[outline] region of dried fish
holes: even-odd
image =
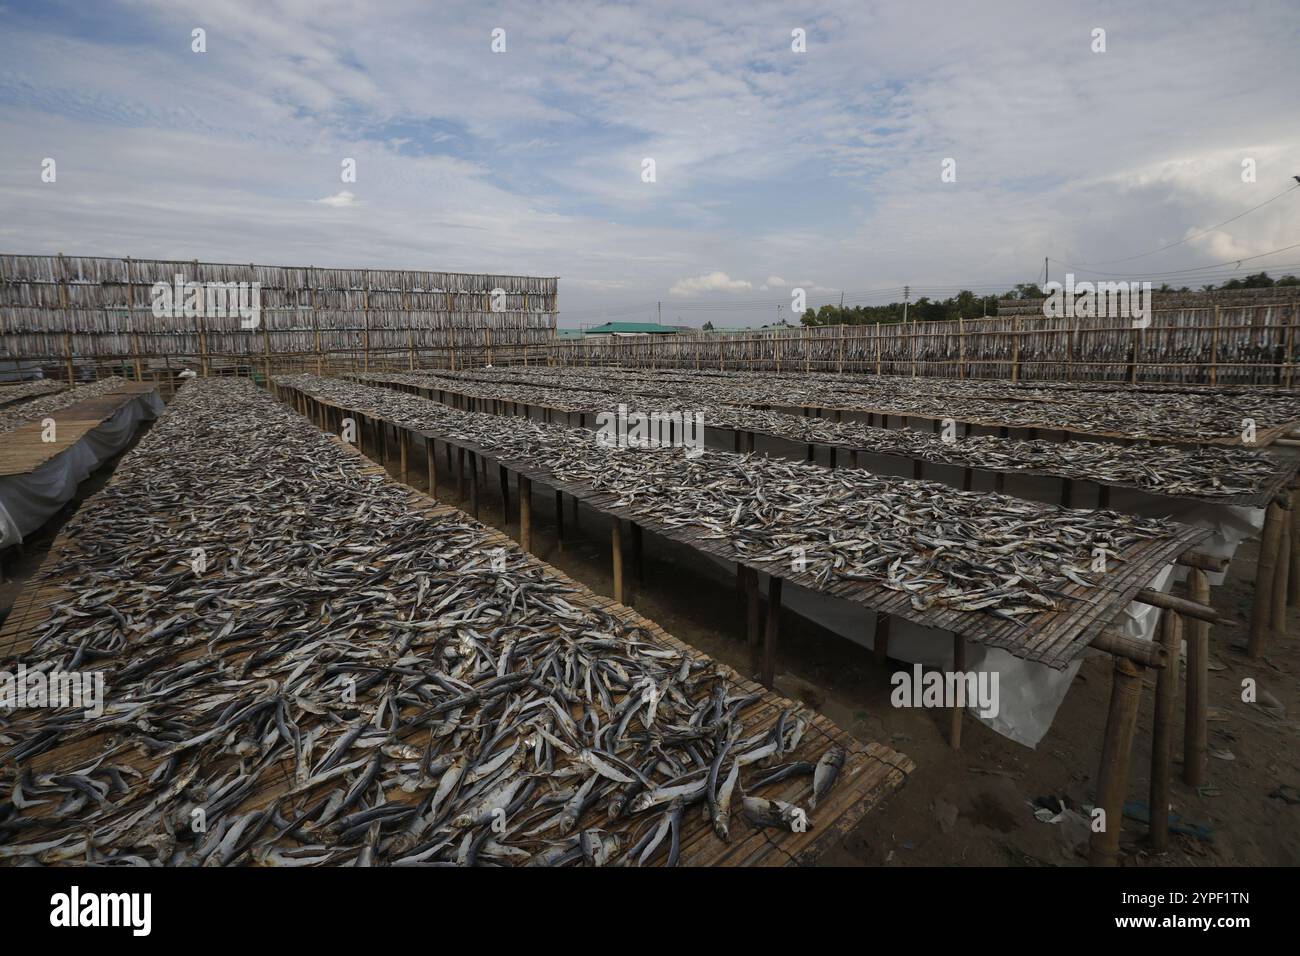
[[[13,799],[0,820],[0,858],[12,863],[339,865],[610,864],[678,860],[685,814],[706,798],[692,768],[734,737],[730,770],[716,798],[723,815],[748,757],[797,747],[803,762],[819,760],[828,738],[799,743],[800,720],[783,720],[776,745],[749,714],[766,712],[726,668],[689,653],[581,598],[581,592],[459,512],[421,510],[418,497],[245,380],[198,379],[184,386],[156,425],[121,462],[113,481],[68,522],[65,548],[53,554],[41,581],[57,592],[45,619],[24,629],[25,649],[0,664],[67,669],[78,659],[104,672],[107,700],[99,718],[55,709],[0,713],[0,791]],[[654,846],[621,836],[647,826],[661,837]],[[642,706],[644,687],[659,689],[654,713]],[[670,807],[641,796],[668,791]]]

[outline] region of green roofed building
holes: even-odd
[[[678,327],[663,325],[651,322],[608,322],[601,325],[588,328],[582,331],[586,337],[599,336],[632,336],[655,335],[674,335],[680,331]]]

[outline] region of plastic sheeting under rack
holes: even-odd
[[[41,526],[75,496],[79,484],[103,463],[126,447],[141,422],[154,420],[166,407],[157,393],[152,391],[137,396],[122,406],[113,416],[85,434],[81,439],[34,470],[26,474],[0,477],[0,548],[19,543]]]

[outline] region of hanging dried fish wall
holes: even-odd
[[[1045,317],[1040,306],[1023,314],[859,326],[816,327],[778,332],[767,330],[554,340],[547,350],[553,364],[732,369],[787,371],[798,368],[826,372],[848,371],[1008,380],[1150,382],[1295,386],[1296,329],[1300,322],[1300,298],[1290,287],[1272,290],[1273,301],[1227,299],[1222,306],[1154,308],[1148,326],[1138,327],[1133,319],[1105,317]]]
[[[71,377],[77,367],[156,368],[189,366],[199,371],[358,368],[462,367],[493,361],[521,361],[529,349],[540,360],[556,326],[557,278],[396,270],[332,269],[313,267],[85,257],[4,255],[0,257],[0,351]]]

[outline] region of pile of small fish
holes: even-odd
[[[1000,426],[1119,435],[1131,438],[1192,443],[1240,443],[1244,419],[1252,419],[1258,431],[1300,422],[1300,394],[1245,389],[1162,392],[1141,392],[1118,386],[1108,390],[1042,390],[1035,401],[1004,389],[1000,384],[975,380],[915,379],[904,376],[872,376],[869,380],[842,376],[738,372],[717,373],[601,367],[559,368],[511,366],[440,374],[492,381],[513,381],[588,388],[604,386],[625,391],[641,383],[663,394],[688,395],[694,401],[780,408],[809,407],[982,422]]]
[[[281,377],[278,382],[350,409],[409,428],[430,431],[456,442],[473,444],[498,461],[616,495],[617,503],[648,528],[685,528],[726,546],[728,558],[781,565],[801,564],[822,589],[842,581],[868,582],[909,594],[915,612],[944,609],[985,614],[1023,624],[1073,598],[1061,590],[1071,584],[1096,588],[1107,575],[1091,570],[1099,553],[1113,569],[1138,543],[1171,537],[1180,530],[1176,524],[1111,512],[1064,509],[998,495],[965,493],[936,483],[877,476],[859,469],[831,470],[803,463],[703,449],[694,455],[687,448],[622,449],[602,444],[592,431],[456,409],[404,392],[308,375]]]
[[[893,429],[731,405],[713,404],[703,413],[708,426],[771,435],[801,443],[813,443],[940,464],[1007,472],[1042,472],[1065,478],[1123,484],[1157,494],[1211,498],[1255,494],[1283,468],[1281,462],[1265,452],[1215,446],[1192,448],[1144,443],[1128,445],[1101,442],[1025,440],[973,435],[945,442],[940,435],[911,429]],[[477,397],[590,413],[612,410],[620,401],[635,409],[645,409],[648,398],[657,399],[654,409],[677,403],[676,410],[698,409],[688,388],[678,395],[664,395],[661,388],[649,397],[631,386],[615,392],[451,379],[439,373],[372,373],[349,377],[370,384],[394,384],[448,390]]]
[[[0,667],[102,671],[108,691],[100,717],[69,710],[0,710],[0,861],[145,865],[635,865],[678,861],[701,813],[718,840],[742,839],[737,827],[809,828],[855,745],[835,743],[823,724],[792,706],[773,718],[781,698],[747,693],[731,671],[594,607],[581,591],[459,513],[432,515],[415,507],[415,496],[246,380],[200,379],[183,386],[172,406],[120,465],[114,480],[69,522],[66,548],[52,554],[43,574],[65,594],[20,633],[32,643],[16,661],[1,649]]]
[[[11,431],[24,426],[77,403],[96,398],[118,389],[127,384],[125,379],[114,375],[93,383],[61,391],[0,411],[0,433]]]
[[[24,402],[37,397],[53,394],[61,391],[66,387],[62,382],[47,380],[38,380],[13,384],[0,384],[0,408],[7,408],[19,402]]]

